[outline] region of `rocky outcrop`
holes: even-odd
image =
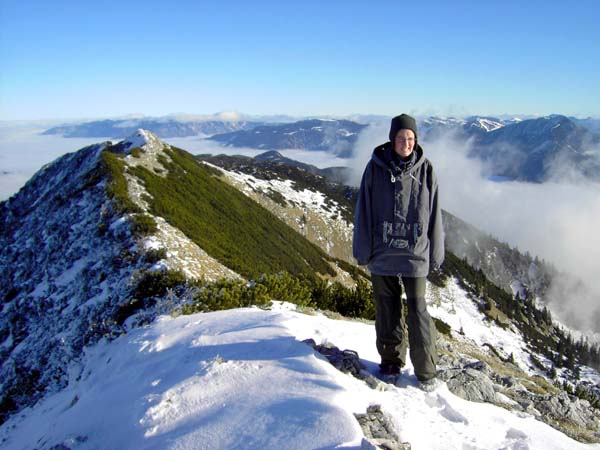
[[[361,450],[374,450],[378,449],[389,450],[410,450],[412,446],[408,443],[402,443],[389,416],[383,411],[380,405],[372,405],[367,408],[366,414],[354,414],[361,427],[365,436],[361,445]]]
[[[529,414],[575,439],[586,442],[600,442],[600,410],[590,406],[589,402],[578,398],[545,382],[547,392],[535,383],[535,379],[523,373],[518,377],[497,373],[486,363],[482,361],[467,362],[464,357],[450,358],[447,355],[441,359],[439,378],[444,380],[452,393],[466,400],[485,403],[491,403],[510,410]]]
[[[458,352],[456,356],[442,355],[439,362],[438,378],[445,382],[448,388],[453,394],[466,400],[483,403],[490,403],[510,410],[528,414],[577,440],[585,442],[600,442],[600,410],[592,407],[588,401],[576,397],[556,388],[552,388],[552,392],[544,392],[541,388],[525,387],[536,384],[523,372],[521,378],[497,373],[484,361],[469,359]],[[317,344],[311,339],[303,341],[326,358],[337,369],[366,382],[371,388],[384,391],[395,387],[391,384],[383,382],[365,370],[365,366],[356,352],[351,350],[341,350],[331,343]],[[411,448],[409,447],[386,447],[384,442],[388,437],[381,437],[384,441],[374,445],[380,446],[362,448]],[[360,418],[367,424],[371,423],[364,418]]]

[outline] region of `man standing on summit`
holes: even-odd
[[[389,135],[390,141],[375,148],[363,174],[355,212],[353,254],[360,265],[367,265],[371,273],[376,310],[376,345],[381,358],[380,371],[381,375],[398,375],[405,362],[407,346],[410,346],[410,356],[416,375],[425,390],[435,385],[437,356],[435,327],[427,311],[425,298],[426,278],[431,268],[438,268],[444,260],[444,238],[441,212],[438,200],[438,184],[432,165],[424,155],[422,147],[418,144],[416,122],[413,117],[403,114],[392,119]],[[407,295],[408,316],[406,319],[402,302],[402,285]],[[405,333],[408,324],[408,339]]]

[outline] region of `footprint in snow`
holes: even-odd
[[[462,423],[468,426],[469,422],[468,419],[450,405],[447,400],[443,398],[439,393],[434,397],[429,395],[425,397],[425,401],[427,405],[433,408],[439,409],[439,414],[446,419],[454,423]]]
[[[514,428],[510,428],[506,434],[506,439],[504,443],[502,448],[509,450],[530,450],[529,441],[527,434],[520,430]]]

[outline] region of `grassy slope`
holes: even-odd
[[[335,274],[327,262],[328,258],[326,254],[293,230],[264,208],[218,178],[214,172],[198,163],[193,156],[182,150],[173,148],[167,151],[173,162],[161,161],[170,173],[164,178],[142,167],[129,168],[133,174],[143,180],[148,192],[153,198],[149,200],[152,213],[162,217],[182,231],[209,254],[230,268],[247,277],[256,277],[264,273],[275,273],[283,270],[293,274]]]

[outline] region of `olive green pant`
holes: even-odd
[[[402,284],[398,276],[383,276],[372,274],[373,291],[376,308],[376,344],[383,363],[397,365],[401,367],[405,365],[407,346],[410,350],[410,357],[414,367],[415,374],[420,381],[428,380],[436,376],[437,351],[436,346],[436,333],[435,326],[427,310],[425,298],[426,284],[426,278],[422,277],[416,278],[402,277]],[[406,318],[402,297],[402,285],[406,292],[408,313]]]

